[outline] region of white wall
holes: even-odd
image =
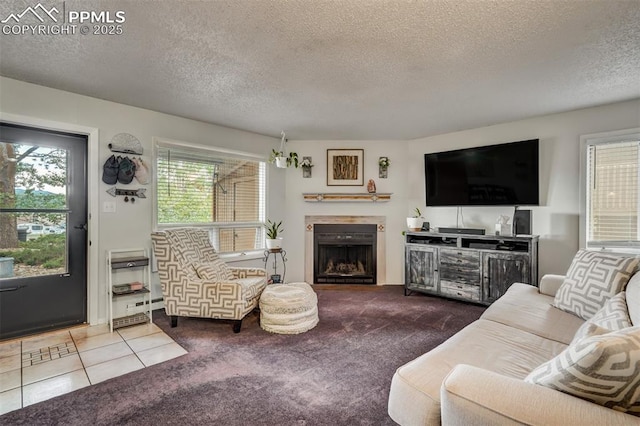
[[[287,252],[287,281],[304,281],[304,217],[308,215],[371,215],[386,216],[386,253],[387,277],[386,284],[399,284],[403,282],[402,261],[404,251],[402,231],[406,230],[407,200],[410,189],[407,184],[407,169],[409,162],[407,155],[407,141],[288,141],[287,150],[297,152],[301,160],[303,156],[311,156],[314,164],[311,178],[302,178],[302,169],[289,168],[277,171],[286,175],[286,197],[285,240],[284,247]],[[327,149],[364,149],[364,186],[327,186]],[[304,202],[302,194],[306,192],[322,192],[367,193],[366,185],[369,179],[374,179],[378,193],[393,193],[389,202]],[[382,156],[388,156],[391,162],[386,179],[378,178],[378,159]]]
[[[515,122],[407,141],[290,141],[287,148],[297,152],[300,157],[311,155],[315,165],[312,179],[302,179],[302,170],[290,168],[278,173],[286,173],[286,249],[288,253],[287,280],[302,280],[304,276],[304,215],[387,215],[387,284],[403,283],[403,240],[401,234],[406,228],[405,218],[418,206],[432,227],[456,226],[457,208],[425,208],[424,154],[433,152],[537,138],[540,139],[541,205],[533,208],[533,233],[540,236],[539,253],[539,276],[548,273],[565,273],[579,245],[579,171],[580,135],[637,127],[640,123],[640,100],[626,102],[533,118]],[[379,192],[393,192],[392,201],[386,204],[358,203],[305,203],[302,199],[303,192],[365,192],[367,187],[327,187],[326,182],[326,150],[337,148],[363,148],[365,157],[365,182],[374,177]],[[513,207],[463,207],[464,227],[484,228],[488,234],[493,232],[498,215],[513,217]],[[377,161],[379,156],[389,156],[391,160],[388,179],[377,179]]]
[[[108,249],[139,247],[151,248],[150,235],[152,228],[152,198],[139,199],[133,204],[124,202],[123,197],[113,198],[104,192],[111,187],[101,182],[102,164],[112,154],[107,146],[113,136],[119,133],[130,133],[140,140],[144,148],[143,158],[148,164],[152,163],[152,138],[157,137],[263,155],[266,159],[271,149],[278,146],[279,139],[209,124],[48,88],[5,78],[0,78],[0,110],[3,119],[18,117],[18,121],[36,125],[46,120],[48,128],[71,129],[83,128],[95,129],[96,138],[90,138],[90,148],[95,154],[89,165],[90,197],[94,198],[91,224],[96,232],[90,235],[92,246],[90,250],[95,271],[89,285],[90,299],[94,294],[98,297],[89,313],[91,321],[104,321],[106,316],[106,275],[105,256]],[[285,186],[284,175],[267,171],[270,197],[267,213],[271,216],[281,216],[285,198],[281,188]],[[117,205],[116,213],[103,213],[102,208],[104,201],[115,201]],[[161,297],[161,292],[154,273],[153,299]],[[154,189],[151,184],[146,186],[148,197],[153,196]],[[127,187],[138,188],[135,181]],[[256,266],[262,265],[262,261],[253,261]]]
[[[408,143],[409,168],[408,172],[410,192],[408,199],[410,205],[425,206],[423,154],[433,152],[536,138],[540,139],[540,171],[541,205],[532,209],[533,234],[540,235],[539,252],[539,276],[548,273],[564,274],[579,246],[579,210],[580,135],[637,127],[640,123],[640,100],[626,102],[540,117],[509,123],[414,140]],[[500,215],[507,215],[513,219],[513,207],[463,207],[464,227],[485,228],[489,234],[493,232],[496,219]],[[425,218],[435,227],[456,226],[456,208],[440,207],[425,208]]]

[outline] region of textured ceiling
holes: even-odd
[[[278,137],[283,129],[291,139],[411,139],[640,97],[640,0],[552,1],[517,0],[507,1],[377,1],[241,0],[219,1],[40,1],[43,6],[72,10],[126,12],[122,35],[0,35],[0,75],[121,103]],[[3,0],[0,4],[0,21],[39,2]],[[38,23],[33,16],[24,15],[21,22]]]

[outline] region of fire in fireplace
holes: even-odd
[[[315,224],[314,229],[314,283],[345,283],[376,284],[376,243],[377,233],[375,224]]]

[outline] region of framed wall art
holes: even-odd
[[[364,186],[363,171],[363,149],[327,149],[327,186]]]

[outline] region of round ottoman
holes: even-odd
[[[309,284],[303,282],[283,284],[272,284],[267,286],[260,297],[260,326],[267,332],[282,334],[298,334],[309,330],[316,326],[319,320],[317,305],[317,296]]]

